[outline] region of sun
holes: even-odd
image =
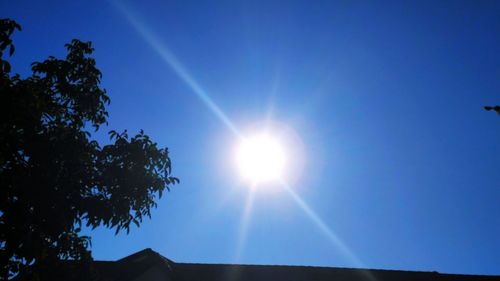
[[[283,175],[286,162],[286,157],[284,148],[278,140],[267,134],[262,134],[243,139],[237,148],[237,165],[242,177],[247,180],[255,184],[279,180]]]

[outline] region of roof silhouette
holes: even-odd
[[[101,278],[105,280],[122,280],[126,281],[139,280],[160,280],[183,281],[272,281],[329,281],[333,280],[352,281],[397,281],[401,280],[412,281],[500,281],[500,276],[449,274],[434,272],[428,272],[393,270],[365,269],[325,267],[305,266],[261,265],[217,264],[177,263],[164,257],[158,253],[148,248],[116,261],[97,261],[96,264]],[[156,268],[156,279],[149,274],[147,279],[143,276],[153,268]]]

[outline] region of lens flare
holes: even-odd
[[[231,130],[236,136],[240,137],[240,134],[236,127],[227,116],[213,100],[207,92],[193,77],[190,73],[161,39],[147,27],[139,17],[130,9],[121,2],[117,1],[110,1],[116,8],[128,21],[131,25],[155,51],[165,63],[193,92],[214,114],[217,118]]]
[[[192,77],[190,73],[171,51],[167,47],[129,8],[119,1],[110,1],[114,6],[127,20],[160,57],[164,62],[193,92],[232,133],[242,142],[238,158],[239,164],[242,174],[247,178],[255,182],[273,180],[279,180],[282,186],[300,208],[309,218],[326,236],[332,245],[337,249],[350,261],[357,266],[364,266],[358,258],[300,196],[282,179],[286,162],[284,147],[276,140],[268,136],[259,136],[248,139],[243,138],[240,132],[228,117],[211,98],[207,91]],[[245,245],[255,194],[254,185],[252,185],[244,209],[238,243],[238,257]],[[368,270],[364,274],[371,280],[376,280]]]

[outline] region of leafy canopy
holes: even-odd
[[[108,115],[105,107],[111,102],[104,89],[100,87],[101,72],[96,68],[95,60],[90,56],[94,50],[89,42],[83,42],[75,39],[65,46],[67,50],[67,58],[59,59],[51,56],[45,61],[32,63],[32,75],[25,78],[11,74],[11,66],[4,56],[6,50],[10,57],[15,51],[11,36],[14,31],[22,28],[12,20],[2,19],[0,23],[0,269],[0,279],[10,279],[28,269],[41,279],[47,279],[55,271],[49,266],[62,260],[90,260],[90,237],[80,235],[82,225],[94,228],[100,226],[114,229],[117,233],[122,230],[129,231],[131,224],[139,226],[144,217],[151,217],[151,208],[156,207],[156,200],[173,184],[178,183],[178,179],[171,176],[171,163],[167,148],[160,148],[142,130],[130,138],[127,133],[110,132],[110,144],[102,146],[92,138],[92,132],[97,130],[106,122]]]
[[[484,109],[488,111],[493,111],[491,110],[498,112],[496,113],[500,115],[500,106],[496,105],[498,106],[484,106]]]

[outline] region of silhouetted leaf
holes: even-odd
[[[62,259],[85,263],[92,259],[89,249],[91,242],[90,237],[80,235],[82,224],[93,229],[102,226],[113,229],[117,235],[122,229],[129,233],[131,223],[139,227],[143,217],[150,217],[152,208],[158,206],[155,200],[179,180],[170,176],[170,159],[166,149],[158,147],[142,130],[131,138],[126,130],[120,133],[113,130],[109,131],[110,143],[101,147],[89,131],[90,126],[96,130],[107,123],[108,113],[105,106],[111,102],[105,90],[100,87],[101,73],[96,67],[95,60],[90,56],[94,50],[91,43],[75,39],[65,45],[68,54],[64,60],[51,56],[44,61],[31,63],[33,75],[22,80],[19,75],[10,75],[10,64],[1,56],[8,46],[9,54],[13,55],[15,48],[9,36],[21,27],[13,21],[0,19],[0,84],[3,88],[0,92],[0,237],[0,279],[6,280],[27,269],[33,274],[26,279],[53,280]],[[83,278],[86,274],[76,274]]]

